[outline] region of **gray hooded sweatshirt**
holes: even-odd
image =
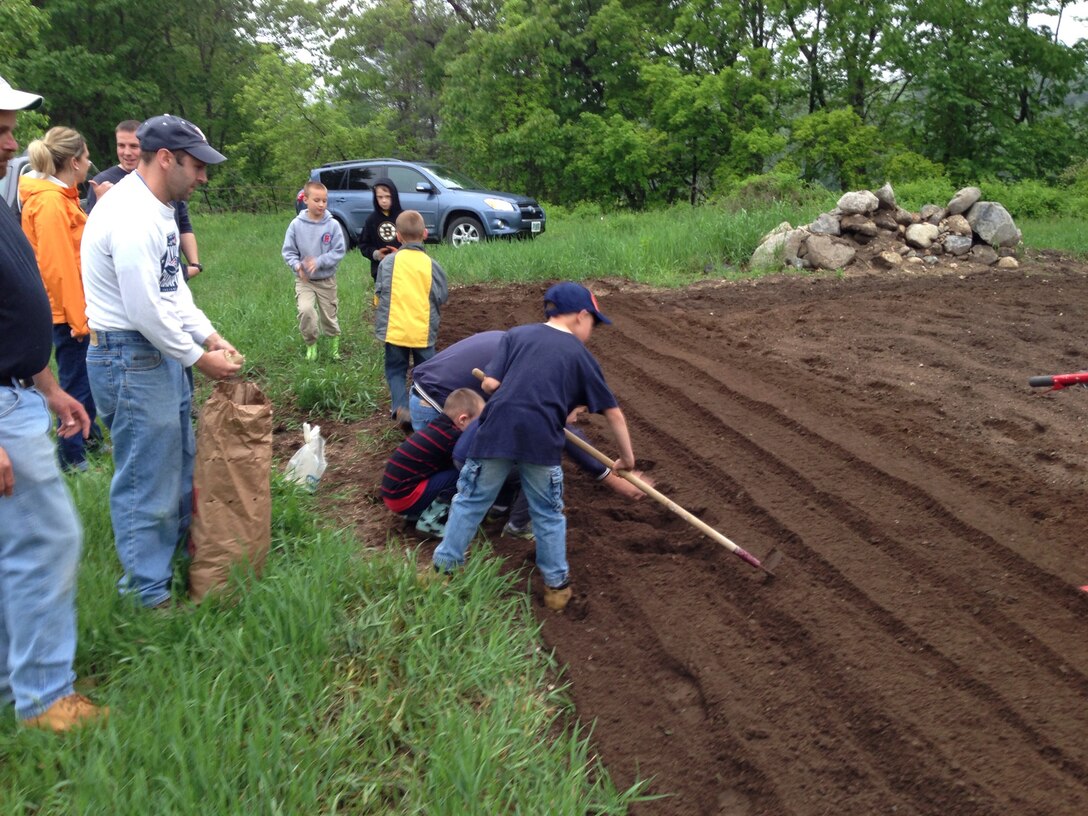
[[[335,275],[337,266],[346,253],[346,242],[339,224],[326,210],[321,221],[313,221],[309,216],[307,211],[303,210],[290,224],[287,230],[282,249],[282,257],[291,270],[297,275],[297,269],[303,258],[312,257],[316,262],[316,268],[310,276],[312,280],[328,279]]]

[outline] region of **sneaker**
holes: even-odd
[[[330,340],[330,355],[332,359],[337,361],[341,359],[339,348],[340,336],[333,336]]]
[[[445,522],[448,516],[450,503],[435,500],[423,512],[414,526],[417,531],[426,535],[441,538],[445,533]]]
[[[109,711],[108,707],[95,705],[86,697],[76,692],[56,701],[43,713],[20,723],[25,727],[60,732],[99,722],[104,722],[108,719]]]
[[[505,536],[530,541],[535,541],[535,537],[530,523],[524,527],[517,527],[508,522],[502,529],[502,535]]]
[[[551,587],[545,586],[544,593],[544,604],[549,610],[556,611],[560,611],[564,609],[572,597],[572,591],[569,582],[561,587]]]
[[[318,351],[316,343],[306,346],[305,359],[310,362],[315,362],[318,358]]]

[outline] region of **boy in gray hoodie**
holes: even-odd
[[[300,331],[306,344],[306,359],[314,362],[317,358],[317,340],[320,335],[331,336],[330,354],[334,360],[340,360],[337,289],[335,275],[337,267],[346,252],[346,243],[340,226],[327,211],[327,188],[319,182],[311,181],[304,186],[304,200],[306,207],[288,226],[282,249],[282,258],[296,275],[295,288]]]

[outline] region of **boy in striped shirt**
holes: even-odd
[[[380,495],[388,509],[410,521],[416,521],[416,531],[429,535],[441,536],[444,532],[444,520],[456,487],[458,472],[453,461],[454,447],[463,430],[479,416],[484,406],[483,398],[471,388],[460,388],[450,393],[444,404],[442,414],[402,442],[386,463]]]

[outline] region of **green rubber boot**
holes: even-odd
[[[306,347],[305,355],[305,359],[310,362],[317,362],[318,352],[316,343]]]
[[[340,337],[338,336],[334,336],[330,338],[330,352],[332,360],[341,360],[340,350],[339,352]]]

